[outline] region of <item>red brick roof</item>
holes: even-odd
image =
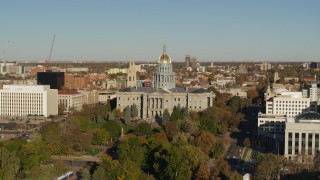
[[[60,90],[59,89],[58,94],[72,95],[77,94],[81,94],[79,92],[75,91],[66,91]]]

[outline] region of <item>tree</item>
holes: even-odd
[[[209,119],[204,119],[200,120],[200,129],[206,131],[210,132],[211,133],[216,136],[218,134],[218,130],[217,125],[216,123]]]
[[[242,104],[241,105],[242,99],[238,96],[233,96],[228,102],[228,106],[232,113],[234,114],[238,111]]]
[[[82,168],[80,172],[81,176],[80,180],[91,180],[91,175],[88,169],[86,168]]]
[[[175,106],[172,113],[171,112],[170,120],[173,121],[177,122],[178,121],[183,119],[183,116],[180,105],[179,103],[178,106]]]
[[[216,143],[216,140],[214,136],[210,133],[206,131],[202,131],[200,135],[201,136],[196,137],[194,142],[195,146],[200,148],[204,153],[208,155],[208,154],[212,152],[214,147]]]
[[[213,86],[209,86],[211,87],[208,87],[207,91],[215,93],[219,93],[218,92]]]
[[[199,121],[200,117],[199,113],[194,111],[190,111],[189,114],[192,120],[195,121]]]
[[[143,144],[138,138],[132,137],[134,138],[130,138],[126,141],[121,142],[118,147],[118,152],[117,152],[119,156],[119,160],[122,164],[127,161],[131,161],[136,163],[141,168],[145,166],[145,155],[147,150],[145,146],[143,146]]]
[[[259,154],[257,157],[257,162],[255,167],[254,176],[258,179],[265,179],[267,180],[276,179],[278,178],[278,174],[284,169],[284,164],[285,160],[284,157],[273,155],[275,154]]]
[[[110,137],[110,134],[105,130],[107,129],[101,128],[97,129],[96,128],[93,134],[93,136],[92,143],[94,144],[103,145],[107,143]]]
[[[64,161],[62,160],[57,160],[59,161],[55,161],[53,164],[55,168],[55,172],[62,174],[63,173],[68,169]]]
[[[143,122],[136,126],[134,130],[135,134],[139,135],[143,135],[148,136],[152,135],[152,130],[150,124],[146,122]]]
[[[199,123],[197,121],[193,121],[193,120],[188,119],[182,122],[181,123],[180,128],[183,132],[188,133],[189,133],[194,136],[198,136],[200,132],[199,131]]]
[[[172,140],[172,138],[175,137],[173,136],[177,134],[179,130],[178,129],[177,123],[172,121],[167,121],[165,124],[165,131],[168,138],[168,139]]]
[[[110,137],[114,140],[117,140],[120,136],[121,127],[120,126],[116,121],[107,121],[104,126],[105,129],[106,127],[106,130],[110,133]]]
[[[121,171],[121,167],[118,161],[116,160],[111,160],[113,159],[109,156],[105,154],[101,155],[101,162],[99,162],[98,167],[95,171],[92,176],[92,180],[111,179],[120,179]]]
[[[58,114],[61,115],[64,113],[65,109],[64,105],[63,104],[59,104],[58,107]]]
[[[61,130],[59,128],[57,123],[49,122],[47,123],[46,123],[40,128],[40,132],[44,141],[47,145],[49,149],[49,151],[53,154],[58,154],[62,152],[62,146],[63,146]]]
[[[30,142],[36,142],[37,143],[42,141],[42,137],[40,133],[36,132],[34,132],[30,134],[29,139]]]
[[[108,120],[111,121],[115,120],[115,116],[113,112],[111,112],[110,114],[109,112]]]
[[[124,111],[124,117],[127,118],[131,118],[131,111],[129,106],[128,106],[124,109],[123,113]]]
[[[196,174],[196,180],[209,180],[210,176],[210,173],[208,169],[205,165],[201,165],[198,170]]]
[[[135,103],[131,106],[131,117],[138,117],[138,109]]]
[[[248,99],[252,101],[254,98],[258,97],[258,94],[256,90],[252,89],[251,89],[247,91],[247,95]]]
[[[167,108],[164,110],[164,112],[162,118],[162,125],[163,125],[168,121],[170,120],[170,114]]]
[[[243,145],[248,148],[251,146],[251,143],[249,138],[245,138],[243,142]]]
[[[11,180],[17,179],[16,178],[19,168],[20,163],[20,159],[16,156],[15,152],[9,152],[6,148],[2,147],[0,147],[0,179]]]
[[[118,118],[123,116],[123,112],[120,112],[122,111],[118,109],[114,109],[113,112],[116,118],[117,117]]]
[[[189,115],[189,111],[188,107],[184,107],[183,109],[182,107],[182,111],[181,109],[182,113],[183,119],[186,119],[190,117]]]
[[[139,178],[142,173],[141,168],[140,170],[139,164],[136,164],[138,163],[131,161],[127,160],[123,163],[122,168],[122,173],[121,175],[126,179],[139,179]]]

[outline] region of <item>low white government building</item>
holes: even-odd
[[[320,114],[315,112],[307,112],[293,118],[286,118],[285,137],[285,149],[284,156],[290,159],[298,158],[298,160],[303,161],[303,160],[311,162],[311,161],[315,154],[320,152],[319,136],[320,132]]]
[[[58,90],[54,89],[50,89],[50,85],[37,85],[33,86],[25,85],[4,85],[2,90],[0,88],[0,117],[7,117],[36,116],[42,116],[47,117],[51,115],[58,115]]]
[[[58,100],[59,105],[64,107],[65,111],[68,112],[72,110],[74,111],[78,111],[82,110],[83,102],[83,96],[80,92],[72,91],[59,91]]]

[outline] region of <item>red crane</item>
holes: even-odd
[[[53,38],[50,50],[49,56],[47,60],[46,59],[45,67],[45,71],[49,69],[51,57],[53,49],[55,39],[55,35],[54,34]]]

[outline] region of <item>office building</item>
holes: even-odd
[[[185,65],[187,68],[190,67],[191,63],[191,56],[190,55],[186,55],[185,58]]]
[[[83,95],[80,93],[76,91],[59,91],[58,94],[58,101],[59,105],[63,106],[65,110],[65,111],[69,112],[70,111],[78,111],[82,110],[83,100]]]
[[[53,89],[58,89],[60,90],[64,85],[64,72],[38,72],[37,75],[37,81],[38,85],[50,85],[50,88]]]
[[[56,115],[58,112],[58,91],[55,89],[50,89],[50,86],[46,85],[38,85],[34,86],[22,85],[4,85],[0,92],[0,116],[20,117],[21,116],[42,116],[47,117],[50,115]]]

